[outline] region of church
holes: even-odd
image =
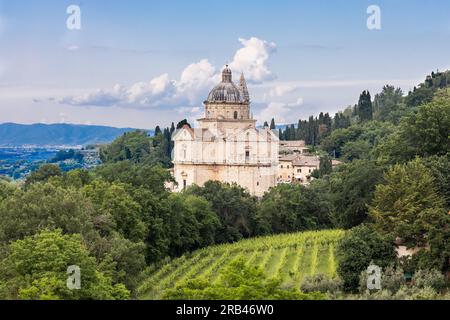
[[[174,142],[173,159],[174,166],[173,175],[177,183],[174,187],[174,191],[180,191],[193,184],[201,186],[207,181],[212,180],[230,183],[235,183],[247,189],[252,195],[261,196],[272,187],[276,186],[279,150],[279,139],[277,133],[267,128],[257,128],[250,109],[251,102],[244,74],[240,78],[239,85],[233,82],[231,69],[227,66],[222,73],[222,81],[212,89],[204,103],[204,116],[198,120],[199,128],[192,128],[187,125],[180,129],[175,131],[172,138]]]

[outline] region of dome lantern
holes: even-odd
[[[227,64],[226,66],[222,73],[222,82],[224,83],[228,83],[232,82],[232,75],[231,68],[230,70]]]

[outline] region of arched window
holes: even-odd
[[[234,113],[234,119],[238,119],[238,113],[236,110]]]

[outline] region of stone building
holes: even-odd
[[[223,182],[236,183],[247,189],[252,195],[261,196],[277,183],[277,178],[279,147],[279,140],[276,132],[266,128],[257,128],[250,110],[250,97],[243,73],[238,84],[233,83],[231,70],[227,66],[222,73],[222,82],[212,89],[204,103],[205,109],[204,117],[198,120],[199,128],[191,128],[186,125],[174,133],[173,175],[177,183],[173,191],[180,191],[193,184],[201,186],[209,180],[217,180]]]
[[[310,155],[306,152],[302,153],[303,154],[298,153],[288,154],[286,155],[280,154],[279,163],[278,174],[277,179],[278,183],[298,183],[306,185],[310,183],[314,179],[311,175],[315,170],[320,168],[320,157],[314,155]],[[342,163],[337,160],[332,160],[332,166],[335,167]]]
[[[309,149],[306,145],[304,140],[295,140],[293,141],[280,141],[280,154],[296,154],[294,153],[301,154],[307,154],[309,153]]]

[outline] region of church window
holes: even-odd
[[[246,151],[245,154],[246,160],[249,160],[250,156],[250,152],[248,151]]]
[[[234,113],[234,119],[238,119],[238,113],[236,110]]]
[[[300,173],[303,171],[301,169],[297,169],[297,172]]]
[[[281,169],[283,169],[283,165],[281,165]]]
[[[185,180],[183,180],[183,190],[186,189],[187,185],[187,181]]]
[[[186,159],[187,155],[187,147],[188,146],[184,145],[182,147],[182,156],[184,160]]]

